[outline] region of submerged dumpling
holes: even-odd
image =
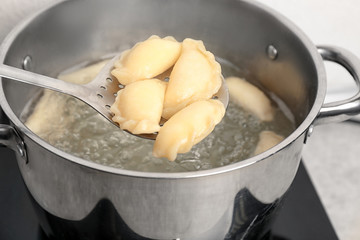
[[[222,81],[221,76],[221,69],[220,64],[215,61],[214,55],[206,50],[202,41],[195,40],[187,38],[183,41],[181,55],[174,66],[170,76],[168,87],[166,91],[165,96],[163,115],[164,119],[168,119],[177,112],[192,103],[196,101],[210,99],[218,91],[221,86]]]
[[[156,157],[165,157],[172,161],[176,160],[177,153],[184,153],[190,151],[193,145],[197,144],[199,142],[212,132],[216,124],[220,122],[226,112],[223,104],[218,100],[210,99],[208,100],[198,101],[184,108],[171,117],[162,127],[159,132],[154,145],[153,154]]]
[[[119,91],[114,104],[112,105],[110,109],[114,114],[113,121],[119,123],[121,129],[127,130],[134,134],[152,133],[157,132],[161,129],[159,124],[163,107],[163,101],[167,83],[156,79],[149,79],[132,83],[128,85],[123,89]]]
[[[275,133],[271,131],[262,131],[260,134],[260,138],[256,148],[254,152],[254,155],[257,155],[273,147],[277,144],[281,142],[284,138],[283,136],[278,135]]]
[[[120,58],[115,64],[115,68],[112,70],[111,74],[116,77],[121,84],[126,85],[139,80],[154,78],[168,69],[173,66],[179,57],[181,52],[181,43],[177,42],[173,37],[166,37],[162,39],[159,37],[154,35],[145,41],[137,43],[133,48],[124,52],[123,53]]]
[[[236,77],[227,77],[226,81],[229,91],[230,99],[234,101],[234,102],[238,104],[246,110],[257,116],[260,120],[265,121],[272,121],[274,118],[274,111],[272,107],[271,102],[267,96],[260,89],[243,79]]]
[[[70,73],[65,73],[58,76],[58,79],[68,82],[79,84],[86,84],[94,80],[97,75],[106,64],[109,60],[106,60],[99,62],[80,69]]]

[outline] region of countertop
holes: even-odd
[[[360,145],[360,123],[350,122],[325,125],[316,127],[313,134],[304,148],[303,155],[305,165],[308,170],[333,225],[340,239],[345,240],[354,240],[360,238],[360,207],[359,203],[360,193]],[[335,0],[304,0],[300,1],[292,0],[258,0],[276,10],[294,22],[298,27],[304,31],[315,44],[327,44],[339,46],[348,49],[360,58],[360,30],[357,25],[360,21],[360,15],[358,11],[360,7],[360,2],[356,0],[339,1]],[[2,0],[0,7],[0,41],[4,38],[8,31],[20,20],[41,7],[55,1],[53,0],[36,0],[32,1],[10,0]],[[345,70],[333,64],[326,63],[328,78],[328,92],[327,101],[331,102],[354,94],[356,90],[355,84]]]
[[[304,148],[303,157],[305,165],[331,221],[340,239],[345,240],[354,240],[360,238],[360,207],[359,203],[360,195],[360,150],[359,146],[360,134],[360,123],[356,122],[347,122],[343,123],[333,124],[316,127],[315,131]]]

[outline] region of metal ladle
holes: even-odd
[[[120,88],[125,87],[119,83],[110,73],[114,66],[115,61],[121,56],[118,54],[107,63],[92,81],[86,84],[82,85],[75,84],[27,71],[14,67],[2,64],[0,66],[0,76],[10,79],[60,92],[74,97],[82,101],[90,106],[113,124],[119,127],[117,123],[112,120],[113,114],[110,110],[111,105],[115,102],[116,95]],[[226,109],[229,99],[229,93],[224,78],[222,78],[222,85],[219,91],[213,96],[222,102]],[[157,133],[152,134],[143,134],[133,135],[144,138],[155,140]]]

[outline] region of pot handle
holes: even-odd
[[[26,163],[28,162],[27,160],[27,156],[25,148],[25,145],[22,139],[14,127],[11,126],[6,124],[0,124],[0,147],[8,147],[8,148],[13,150],[17,153],[23,158],[24,158]]]
[[[360,114],[360,61],[355,55],[348,51],[342,48],[329,46],[318,46],[318,51],[324,60],[329,61],[336,62],[342,66],[351,74],[355,81],[359,90],[356,95],[348,99],[340,101],[324,104],[315,120],[314,125],[324,124],[329,123],[339,122],[347,120],[359,114]]]

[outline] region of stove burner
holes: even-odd
[[[272,229],[260,240],[282,240],[321,239],[334,240],[338,239],[314,188],[303,164],[301,163],[295,179],[276,217]],[[13,240],[52,240],[52,238],[48,238],[39,226],[34,210],[18,169],[14,154],[8,149],[0,148],[0,232],[0,239]]]

